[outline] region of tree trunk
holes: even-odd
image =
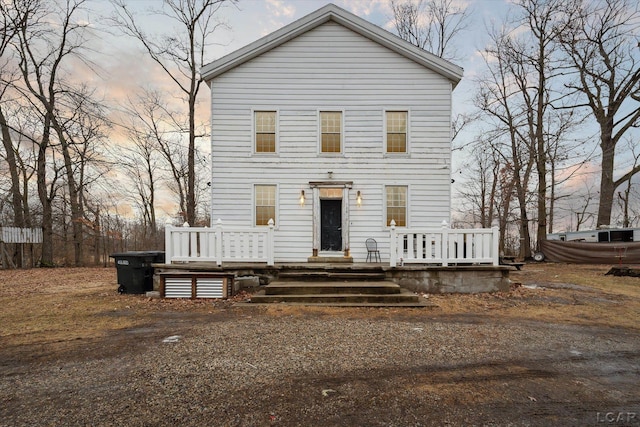
[[[25,227],[24,210],[22,203],[23,198],[20,189],[21,187],[17,164],[13,147],[12,140],[9,128],[2,110],[2,106],[0,104],[0,125],[4,147],[6,152],[6,159],[10,174],[11,182],[10,190],[14,217],[14,226],[19,227]]]
[[[3,142],[6,154],[6,161],[9,168],[11,184],[10,189],[13,212],[13,225],[20,228],[25,227],[24,212],[22,203],[23,199],[20,189],[20,177],[17,166],[10,130],[0,104],[0,125]],[[16,250],[13,257],[15,264],[18,268],[24,267],[23,251]]]
[[[538,222],[536,240],[536,247],[539,252],[541,242],[546,240],[547,212],[546,199],[547,190],[546,175],[547,152],[544,131],[545,121],[546,97],[545,97],[547,82],[547,78],[545,74],[545,63],[547,59],[546,44],[546,35],[541,32],[539,38],[538,63],[537,62],[538,79],[535,127],[536,153],[536,163],[538,175],[538,185],[537,204]]]
[[[519,257],[522,259],[531,259],[531,239],[528,224],[529,221],[527,212],[526,191],[520,182],[516,182],[516,189],[520,213],[520,250]]]
[[[187,194],[186,208],[187,220],[188,223],[193,226],[196,224],[196,217],[195,208],[196,204],[195,199],[195,131],[195,94],[191,93],[189,99],[189,136],[188,159],[188,171]]]
[[[606,129],[606,131],[603,127],[601,140],[602,158],[602,164],[600,188],[600,197],[597,222],[597,226],[610,225],[611,221],[611,215],[615,190],[613,177],[614,165],[615,145],[612,140],[611,135],[612,128]]]
[[[46,175],[46,154],[49,143],[49,117],[45,118],[44,134],[38,148],[37,165],[37,169],[36,173],[38,194],[42,208],[42,223],[43,237],[41,258],[40,265],[44,267],[49,267],[54,265],[53,252],[53,224],[52,201],[49,196]]]
[[[59,139],[61,151],[63,156],[67,182],[67,186],[69,193],[69,201],[71,214],[72,232],[72,237],[74,253],[74,265],[77,267],[82,266],[84,262],[83,249],[83,222],[84,214],[81,207],[79,193],[74,172],[75,166],[70,154],[69,143],[63,129],[55,118],[52,122]],[[54,99],[52,94],[50,99]]]
[[[550,174],[551,178],[550,193],[549,206],[548,229],[548,233],[553,233],[554,212],[555,206],[555,188],[556,184],[555,175],[555,158],[551,163],[551,172]]]

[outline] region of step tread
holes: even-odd
[[[264,293],[269,295],[322,294],[322,295],[333,294],[399,294],[401,290],[400,286],[393,282],[388,281],[370,282],[366,281],[348,282],[323,281],[317,282],[287,282],[277,281],[267,285],[264,289]]]
[[[283,279],[287,278],[348,278],[359,279],[363,278],[380,279],[385,279],[387,275],[383,272],[361,272],[339,271],[289,271],[279,273],[279,278]]]
[[[417,294],[405,290],[403,291],[392,294],[378,294],[356,293],[339,293],[317,294],[305,294],[283,295],[269,295],[264,293],[264,290],[252,295],[254,296],[282,297],[337,297],[360,296],[382,297],[386,298],[403,297],[409,296],[418,298]]]
[[[389,287],[400,288],[400,286],[393,282],[387,281],[355,281],[351,282],[347,281],[341,282],[337,282],[333,281],[329,282],[315,282],[293,281],[275,281],[266,286],[275,288],[280,287],[306,287],[310,288],[319,287],[363,287],[382,288]]]
[[[418,308],[437,307],[437,305],[426,301],[421,300],[416,302],[338,302],[328,302],[324,303],[316,302],[278,302],[277,304],[292,306],[302,306],[325,307],[393,307]],[[274,305],[274,302],[255,302],[240,302],[234,303],[234,306],[269,305]]]
[[[394,302],[416,302],[420,300],[418,295],[407,292],[406,293],[388,294],[314,294],[288,295],[272,295],[256,294],[251,297],[251,302],[306,302],[311,303],[316,302],[320,303],[337,302],[368,302],[368,303],[389,301]]]

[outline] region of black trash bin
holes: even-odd
[[[153,289],[153,277],[154,269],[152,263],[164,263],[165,257],[165,253],[161,251],[131,251],[129,252],[111,254],[110,257],[114,258],[117,271],[118,292],[129,294],[142,294]]]

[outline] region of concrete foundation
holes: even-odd
[[[392,281],[404,288],[414,292],[429,293],[474,293],[508,291],[510,286],[509,272],[515,268],[507,266],[467,265],[463,266],[439,266],[407,265],[392,268],[384,264],[369,263],[347,264],[321,263],[277,264],[271,267],[261,263],[228,263],[221,266],[211,263],[190,263],[186,264],[154,264],[156,275],[163,272],[185,271],[202,272],[217,272],[235,275],[233,290],[234,294],[242,289],[253,288],[259,285],[264,286],[283,275],[303,271],[324,271],[328,273],[375,273],[384,274],[385,279]]]
[[[432,293],[474,293],[508,291],[510,286],[509,275],[510,267],[479,266],[426,267],[421,268],[412,266],[386,270],[388,278],[404,288],[415,292]]]

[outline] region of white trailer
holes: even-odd
[[[573,241],[594,242],[640,242],[640,228],[601,228],[603,229],[579,231],[572,231],[547,234],[547,239],[550,240]]]

